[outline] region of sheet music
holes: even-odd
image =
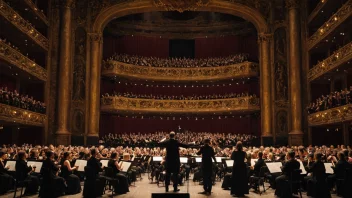
[[[202,158],[198,157],[194,159],[196,160],[196,163],[201,163],[202,162]]]
[[[131,166],[131,162],[127,162],[125,160],[122,164],[122,168],[121,166],[122,170],[122,172],[127,172],[130,166]]]
[[[256,163],[258,159],[251,159],[251,166],[255,166],[255,162]]]
[[[75,163],[75,166],[79,166],[78,167],[77,171],[84,172],[84,169],[87,164],[87,161],[85,160],[81,160],[77,159]]]
[[[330,163],[324,163],[325,169],[326,170],[326,174],[334,174],[334,172],[332,168],[332,164]]]
[[[300,159],[296,160],[300,163],[300,170],[302,171],[301,174],[307,174],[307,173],[301,160]]]
[[[180,163],[187,163],[188,162],[188,158],[186,157],[180,157]]]
[[[223,157],[215,157],[217,162],[217,163],[221,163],[221,160],[222,162]]]
[[[40,172],[43,162],[32,161],[28,161],[27,164],[29,166],[35,167],[34,166],[36,167],[35,172],[36,173],[40,173]]]
[[[271,174],[272,173],[280,173],[282,172],[281,168],[282,164],[281,162],[274,162],[270,163],[266,163],[267,166]]]
[[[233,167],[234,160],[225,160],[226,166],[229,167]]]
[[[15,170],[16,162],[17,161],[7,161],[5,167],[9,166],[8,172],[9,171],[13,171],[13,172],[17,170]]]
[[[162,161],[162,157],[160,156],[154,156],[153,159],[154,162],[161,162]]]
[[[100,160],[100,164],[101,163],[103,167],[108,167],[108,161],[110,160]]]

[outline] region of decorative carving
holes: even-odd
[[[115,4],[124,3],[135,1],[136,0],[90,0],[89,2],[89,6],[91,9],[91,20],[93,21],[102,10],[106,8]]]
[[[28,58],[15,49],[10,46],[0,39],[0,58],[8,62],[22,70],[23,70],[43,81],[47,81],[47,70],[42,67],[38,65],[33,61]]]
[[[349,43],[332,54],[332,55],[320,62],[312,68],[309,71],[307,76],[309,81],[312,81],[316,79],[326,73],[336,68],[342,64],[352,59],[352,42]]]
[[[258,37],[258,42],[260,43],[264,42],[268,42],[272,41],[273,37],[273,34],[259,34]]]
[[[102,34],[94,33],[88,33],[89,39],[91,42],[102,42],[103,40]]]
[[[260,111],[259,98],[249,97],[244,97],[229,99],[203,100],[165,100],[143,99],[120,97],[105,97],[101,99],[101,110],[105,112],[132,111],[143,112],[180,113],[187,113],[185,112],[193,113],[197,112],[198,113],[220,112],[231,111],[229,112],[238,111],[242,112],[247,111]]]
[[[307,44],[309,50],[311,49],[322,40],[327,36],[334,30],[342,23],[351,16],[352,16],[352,0],[348,0],[333,16],[331,16],[329,20],[322,25],[312,36],[308,39]]]
[[[49,46],[48,42],[48,39],[45,37],[33,27],[30,23],[25,20],[16,12],[6,3],[2,0],[0,0],[0,15],[2,15],[2,16],[16,27],[25,34],[27,35],[40,46],[47,51]]]
[[[73,133],[78,134],[84,134],[85,132],[85,118],[84,113],[80,110],[75,110],[73,116]]]
[[[287,89],[288,85],[287,78],[288,80],[287,73],[287,50],[286,37],[286,33],[284,28],[280,28],[275,31],[275,84],[275,88],[276,100],[287,100]]]
[[[281,108],[287,108],[288,106],[288,101],[286,100],[277,100],[276,102],[275,100],[276,107]]]
[[[61,4],[63,8],[66,8],[71,9],[75,8],[75,0],[61,0]]]
[[[277,114],[276,119],[277,131],[276,129],[277,133],[277,134],[284,135],[282,134],[287,134],[288,130],[287,119],[287,112],[285,111],[279,111]]]
[[[155,6],[159,7],[163,7],[165,10],[170,11],[176,11],[180,12],[189,11],[193,11],[197,10],[198,7],[202,6],[206,6],[212,1],[210,0],[153,0]]]
[[[30,9],[32,9],[35,14],[47,25],[49,25],[49,22],[47,18],[43,12],[41,12],[32,0],[24,0],[24,2],[28,5]]]
[[[109,60],[103,62],[103,66],[102,75],[109,76],[119,76],[136,78],[143,79],[159,80],[180,81],[190,81],[215,80],[235,78],[245,77],[249,77],[258,76],[258,64],[250,62],[245,62],[237,64],[226,66],[213,67],[195,68],[180,68],[160,67],[156,67],[138,66],[119,62],[117,61]]]
[[[86,1],[76,1],[75,12],[73,12],[75,16],[75,20],[77,24],[77,26],[85,26],[85,25],[87,21],[87,16],[88,2]]]
[[[86,71],[86,33],[84,29],[79,27],[76,31],[75,36],[75,52],[73,80],[73,100],[84,100],[85,98],[85,83],[86,75],[85,77]]]
[[[46,115],[30,111],[15,107],[3,104],[0,104],[0,120],[7,122],[15,122],[21,124],[37,126],[44,126],[46,118]]]
[[[239,3],[253,8],[257,10],[263,15],[265,19],[268,19],[270,14],[271,4],[270,2],[269,4],[267,0],[224,0],[233,3]]]
[[[352,104],[348,104],[350,105],[346,105],[338,107],[323,111],[308,115],[308,120],[309,126],[315,126],[331,124],[335,124],[344,122],[348,121],[352,121]]]
[[[286,8],[291,9],[295,9],[300,8],[300,0],[286,0]]]

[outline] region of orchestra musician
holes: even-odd
[[[307,180],[307,196],[310,196],[322,198],[330,198],[331,196],[328,188],[327,187],[326,179],[325,178],[326,172],[324,164],[322,161],[322,154],[320,153],[316,153],[314,157],[315,158],[313,163],[312,163],[310,167],[308,162],[307,173],[311,173],[312,175],[307,178],[304,179]],[[311,160],[308,161],[311,162]]]
[[[71,167],[72,153],[70,152],[65,152],[63,155],[63,157],[61,163],[61,175],[66,181],[67,185],[66,194],[76,194],[81,192],[80,180],[79,177],[73,174],[73,171],[78,169],[78,166]]]
[[[245,162],[246,152],[243,151],[243,149],[242,142],[238,141],[236,145],[236,150],[232,152],[231,159],[234,160],[232,171],[232,176],[231,195],[233,195],[243,197],[244,195],[245,194],[249,194],[248,186],[247,167],[246,163]]]
[[[16,166],[15,171],[16,169],[16,181],[19,182],[28,181],[28,184],[25,190],[25,196],[26,194],[28,195],[35,194],[38,192],[39,184],[39,180],[37,176],[30,175],[30,173],[34,172],[36,168],[37,167],[28,166],[26,161],[27,157],[25,151],[19,151],[17,155]]]
[[[10,167],[9,166],[5,166],[5,161],[7,160],[7,156],[6,152],[2,151],[0,151],[0,195],[5,193],[9,190],[13,189],[14,185],[14,178],[10,175],[9,175],[7,171]]]
[[[202,164],[201,166],[203,178],[203,187],[204,191],[199,193],[200,194],[204,194],[209,195],[211,194],[212,186],[213,167],[212,158],[216,164],[216,162],[215,153],[213,148],[210,145],[210,141],[209,139],[205,139],[204,141],[204,145],[197,153],[197,155],[202,155]]]
[[[118,179],[118,183],[116,183],[114,188],[117,194],[124,194],[128,192],[129,192],[129,185],[128,178],[124,175],[119,172],[123,169],[119,166],[118,159],[119,157],[117,153],[115,152],[111,154],[110,159],[108,162],[108,167],[112,168],[114,176]]]
[[[329,189],[332,190],[337,179],[344,179],[346,171],[346,170],[349,166],[348,162],[346,160],[343,152],[339,152],[337,156],[338,156],[338,160],[336,164],[332,161],[332,167],[334,171],[334,174],[328,176],[327,180]]]

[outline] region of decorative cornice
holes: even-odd
[[[35,41],[38,45],[42,47],[43,49],[48,50],[48,39],[45,37],[33,27],[30,23],[25,20],[16,12],[6,3],[2,0],[0,0],[0,14],[16,27],[30,38]]]
[[[267,42],[271,42],[273,39],[273,34],[259,34],[258,37],[258,43]]]
[[[320,62],[308,71],[308,81],[312,81],[316,79],[326,73],[332,70],[337,68],[341,65],[352,59],[352,42],[349,43],[332,54],[332,55]]]
[[[0,58],[6,61],[22,70],[27,72],[32,75],[43,81],[47,81],[47,70],[37,64],[33,61],[28,58],[15,49],[10,46],[0,39]]]
[[[286,0],[286,8],[289,9],[296,9],[300,8],[300,0]]]
[[[329,0],[320,0],[316,7],[314,9],[310,14],[308,17],[308,23],[309,23],[319,14],[321,10],[324,6],[325,5],[326,5]]]
[[[22,124],[26,125],[39,126],[44,126],[46,118],[46,115],[44,114],[37,113],[19,108],[3,104],[0,104],[0,120],[2,121]]]
[[[276,107],[281,108],[287,108],[289,104],[290,103],[286,100],[279,100],[275,101],[275,103]]]
[[[176,11],[180,12],[189,11],[196,11],[198,7],[202,6],[206,6],[213,0],[153,0],[155,6],[164,8],[167,11]]]
[[[101,42],[103,41],[103,37],[102,34],[98,33],[88,33],[89,40],[92,42]]]
[[[103,64],[102,75],[107,76],[122,76],[128,78],[133,78],[153,80],[160,81],[206,81],[226,79],[248,77],[258,76],[258,63],[246,62],[226,66],[210,67],[183,68],[161,67],[138,66],[111,60],[108,61],[104,61]]]
[[[75,0],[61,0],[61,6],[64,8],[70,9],[74,9],[75,7],[75,2],[76,4]]]
[[[251,112],[260,110],[259,98],[248,97],[244,97],[229,99],[203,100],[165,100],[143,99],[134,98],[118,97],[105,97],[101,99],[101,110],[104,112],[111,112],[109,113],[124,111],[143,112],[166,113],[203,113],[226,112]]]
[[[338,107],[323,111],[308,115],[308,122],[309,126],[317,126],[322,125],[335,124],[350,121],[352,121],[352,104],[348,104],[350,105],[346,105]]]
[[[24,1],[41,20],[48,26],[49,26],[49,22],[45,14],[39,10],[37,6],[36,6],[32,0],[24,0]]]
[[[314,47],[320,42],[334,30],[348,18],[352,15],[352,0],[348,0],[333,16],[331,16],[329,20],[322,25],[308,40],[307,42],[308,50],[312,49]]]

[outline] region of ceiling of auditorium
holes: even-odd
[[[153,36],[176,39],[188,39],[217,36],[238,35],[256,35],[256,30],[253,24],[239,17],[231,15],[212,12],[183,12],[181,13],[176,11],[174,12],[152,12],[130,15],[112,20],[107,26],[104,31],[105,36],[139,35],[148,36]]]

